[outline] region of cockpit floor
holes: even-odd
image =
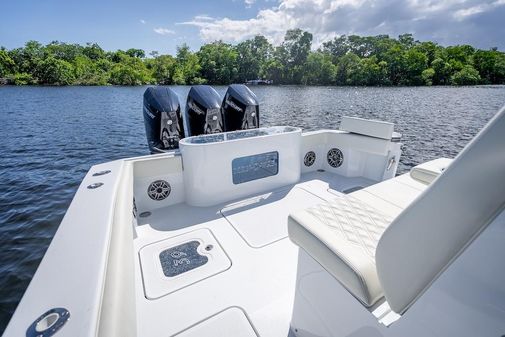
[[[137,309],[137,334],[143,336],[168,336],[196,331],[207,323],[214,328],[219,327],[219,318],[227,316],[240,316],[241,322],[236,328],[248,329],[245,323],[249,322],[255,334],[262,336],[290,336],[290,322],[295,290],[298,249],[287,237],[287,218],[289,213],[334,198],[337,193],[374,184],[372,180],[361,178],[348,178],[326,172],[312,172],[303,175],[298,184],[212,207],[193,207],[183,203],[150,211],[150,216],[139,219],[134,241]],[[161,267],[146,268],[146,259],[157,259],[160,253],[154,253],[149,257],[141,257],[140,251],[145,247],[165,240],[169,243],[178,241],[174,237],[183,237],[190,232],[203,233],[209,231],[213,236],[199,238],[197,234],[191,237],[204,243],[214,239],[229,260],[229,265],[220,254],[216,259],[215,272],[205,272],[199,267],[178,275],[172,279],[167,279]],[[171,288],[176,290],[153,299],[146,295],[146,289],[151,289],[157,281],[172,285],[176,282],[180,287]],[[214,264],[214,257],[210,255],[209,265]],[[160,244],[166,252],[168,247]]]

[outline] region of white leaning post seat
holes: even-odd
[[[302,210],[292,213],[288,220],[288,229],[291,240],[302,248],[316,260],[361,302],[368,307],[373,305],[384,296],[376,270],[375,261],[375,255],[376,247],[380,238],[393,219],[427,188],[430,182],[434,180],[452,160],[443,158],[424,163],[413,168],[411,172],[395,178],[387,180],[349,194],[341,194],[334,199],[306,210]],[[423,170],[422,179],[415,179],[411,173],[416,170]]]
[[[503,208],[505,201],[505,109],[502,109],[445,170],[449,161],[445,159],[431,162],[428,167],[418,166],[422,174],[410,176],[426,183],[434,181],[390,223],[390,218],[351,195],[344,195],[324,204],[291,214],[288,220],[289,237],[317,261],[359,300],[366,306],[370,307],[384,295],[393,311],[402,314],[413,303]],[[438,173],[445,171],[435,180]]]
[[[349,194],[341,194],[335,199],[313,207],[293,213],[288,220],[288,229],[291,240],[302,248],[315,259],[361,302],[368,307],[373,305],[384,296],[376,270],[375,261],[375,255],[376,247],[380,238],[393,219],[415,199],[443,170],[452,160],[443,158],[431,161],[415,167],[409,173],[368,187]],[[425,174],[421,176],[430,178],[420,180],[412,177],[412,171],[422,169]],[[372,207],[371,205],[387,205],[387,209],[377,209],[381,206]]]

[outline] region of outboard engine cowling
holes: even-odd
[[[220,96],[215,89],[207,85],[199,85],[191,87],[187,99],[185,116],[188,134],[188,136],[194,136],[202,134],[206,134],[223,132],[223,121],[220,106],[221,97]]]
[[[233,84],[228,87],[222,104],[222,108],[224,123],[224,131],[231,131],[255,128],[259,128],[259,106],[256,95],[245,85],[241,84]]]
[[[159,150],[170,150],[179,148],[179,140],[184,138],[184,130],[179,101],[177,94],[169,88],[163,87],[150,87],[144,92],[143,107],[143,111],[147,140],[151,153],[163,152]]]

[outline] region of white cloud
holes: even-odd
[[[501,6],[505,4],[505,0],[498,0],[491,3],[484,3],[473,6],[470,7],[457,10],[454,14],[454,18],[460,21],[466,19],[466,18],[477,14],[486,12],[491,10],[497,7]]]
[[[269,9],[259,11],[257,17],[247,20],[235,20],[227,18],[220,19],[216,18],[206,18],[203,20],[197,16],[191,21],[179,23],[179,24],[197,26],[200,30],[200,37],[205,41],[222,40],[236,42],[246,39],[259,34],[265,35],[270,41],[276,43],[282,40],[286,30],[293,27],[294,29],[296,22],[291,18],[280,11]]]
[[[207,15],[202,14],[204,15],[198,15],[194,17],[195,20],[204,21],[212,21],[215,19]]]
[[[141,24],[146,24],[146,21],[143,19],[141,19],[139,20]]]
[[[200,31],[200,37],[205,41],[222,40],[236,42],[252,37],[259,34],[266,36],[272,43],[279,43],[283,40],[286,30],[296,28],[306,29],[313,33],[316,41],[324,37],[335,36],[335,31],[327,27],[339,17],[347,12],[358,9],[374,0],[281,0],[278,6],[272,8],[260,10],[255,17],[247,20],[235,20],[228,18],[216,18],[203,20],[197,16],[190,21],[181,23],[198,27]],[[347,18],[342,17],[342,22]]]
[[[247,8],[249,8],[257,1],[255,0],[244,0],[244,2]]]
[[[156,28],[154,28],[153,31],[158,34],[163,35],[168,35],[175,34],[175,31],[166,28],[160,27]]]
[[[235,19],[228,17],[195,16],[192,20],[178,24],[190,25],[198,28],[201,39],[205,42],[220,40],[231,42],[238,42],[259,34],[264,35],[272,43],[281,43],[287,29],[299,28],[309,31],[314,35],[315,46],[323,41],[341,34],[351,34],[370,35],[387,34],[394,36],[405,33],[413,33],[416,38],[423,40],[436,40],[442,44],[461,43],[487,43],[502,44],[503,26],[492,22],[499,21],[499,14],[505,12],[505,0],[439,0],[435,1],[415,0],[279,0],[278,4],[271,8],[259,10],[254,17],[247,19]],[[492,15],[494,20],[481,20],[478,25],[464,24],[465,19],[477,17],[477,13]],[[244,0],[246,4],[252,0]]]

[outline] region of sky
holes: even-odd
[[[287,29],[300,28],[311,32],[314,37],[313,47],[317,48],[323,42],[342,34],[374,35],[387,34],[394,37],[404,33],[412,33],[416,39],[423,41],[435,41],[442,45],[468,44],[484,49],[496,47],[505,52],[505,0],[441,0],[437,1],[409,0],[197,0],[176,1],[162,0],[135,1],[129,0],[79,0],[0,0],[0,45],[9,49],[19,47],[29,40],[36,40],[45,44],[55,40],[71,43],[95,42],[107,50],[139,48],[148,52],[155,51],[174,54],[177,46],[186,43],[195,51],[204,43],[220,40],[234,44],[259,34],[265,35],[274,45],[280,43]]]

